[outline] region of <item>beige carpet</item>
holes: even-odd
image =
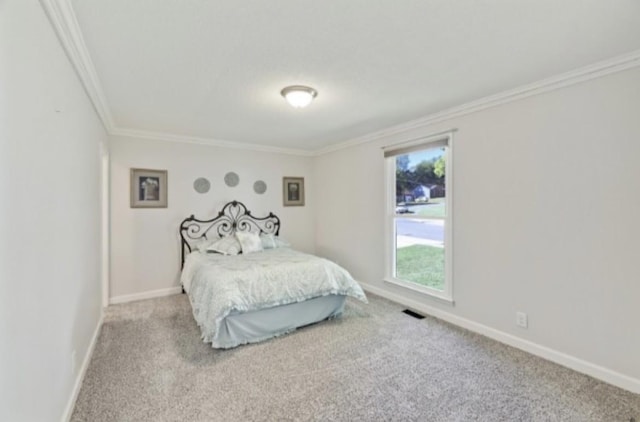
[[[432,318],[418,320],[401,313],[402,307],[370,294],[370,305],[349,300],[343,318],[317,324],[267,342],[221,351],[202,343],[186,295],[168,297],[110,307],[72,417],[73,421],[483,421],[619,421],[640,420],[640,396],[633,394]]]

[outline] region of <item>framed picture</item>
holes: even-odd
[[[283,177],[283,206],[304,206],[305,204],[304,177]]]
[[[167,198],[167,170],[138,169],[132,168],[130,171],[130,195],[130,208],[167,208],[168,203]]]

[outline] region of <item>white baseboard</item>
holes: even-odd
[[[382,288],[365,283],[359,282],[365,290],[413,309],[430,315],[469,330],[483,335],[492,339],[532,354],[579,372],[640,395],[640,380],[614,371],[558,351],[495,329],[414,300],[406,298]]]
[[[81,366],[78,372],[72,392],[64,411],[61,421],[64,422],[68,422],[72,415],[83,381],[97,342],[98,337],[102,327],[104,316],[102,311],[89,346],[86,352]]]
[[[181,286],[155,290],[145,292],[126,295],[117,296],[110,298],[109,303],[112,304],[117,304],[141,300],[159,297],[168,296],[176,294],[181,293],[182,289]]]
[[[62,422],[68,422],[72,415],[78,395],[80,391],[88,366],[91,360],[104,319],[104,314],[102,311],[99,320],[79,371],[76,378],[73,390],[63,414],[62,418]],[[122,303],[176,294],[182,291],[180,286],[170,288],[151,291],[141,293],[114,297],[109,300],[110,304]]]

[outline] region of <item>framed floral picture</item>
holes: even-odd
[[[132,168],[130,172],[131,185],[130,190],[131,195],[130,200],[130,204],[131,208],[167,208],[168,204],[167,197],[167,170],[138,169]]]
[[[283,206],[304,206],[305,204],[304,177],[283,177]]]

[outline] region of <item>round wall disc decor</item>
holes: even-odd
[[[267,186],[265,182],[261,180],[257,181],[256,181],[253,186],[254,192],[258,194],[262,194],[266,192],[267,188]]]
[[[201,177],[195,180],[193,184],[195,191],[202,194],[207,193],[210,189],[210,183],[208,179]]]
[[[239,176],[234,172],[229,172],[225,175],[224,180],[226,185],[230,187],[235,187],[239,182]]]

